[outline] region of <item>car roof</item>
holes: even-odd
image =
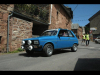
[[[53,29],[45,30],[46,31],[58,30],[56,31],[60,30],[69,30],[67,29],[57,28],[59,29]]]
[[[69,30],[67,29],[61,29],[60,27],[60,30]]]
[[[48,29],[50,30],[45,30],[48,31],[57,30],[58,32],[58,29]]]

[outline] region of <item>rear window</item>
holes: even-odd
[[[68,31],[69,37],[74,37],[74,35],[70,32],[72,31]]]

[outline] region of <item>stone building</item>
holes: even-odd
[[[79,37],[79,39],[82,39],[83,31],[82,27],[80,25],[77,32],[77,33]]]
[[[31,38],[33,34],[34,35],[40,35],[44,30],[58,28],[63,28],[71,30],[71,22],[72,24],[71,20],[73,17],[73,11],[72,13],[71,9],[66,8],[63,4],[48,4],[48,22],[45,22],[41,20],[38,20],[39,16],[38,18],[39,15],[38,15],[35,17],[31,17],[29,14],[29,16],[26,14],[22,14],[24,13],[23,10],[17,11],[19,12],[15,11],[15,4],[0,4],[0,52],[4,52],[11,51],[15,50],[21,47],[21,43],[22,39],[29,38]],[[30,6],[29,4],[26,5]],[[36,18],[38,19],[35,19]]]
[[[90,21],[89,26],[90,24],[91,35],[90,36],[92,41],[94,41],[96,37],[100,36],[100,28],[99,30],[100,26],[100,10],[88,19]],[[91,31],[91,29],[92,29],[92,30]],[[95,29],[95,30],[94,31],[94,29]]]
[[[59,28],[63,28],[71,30],[71,22],[72,24],[71,19],[73,17],[71,13],[68,13],[66,9],[67,9],[65,6],[65,9],[63,5],[55,4],[53,4],[52,7],[52,11],[51,24],[49,25],[49,29]]]
[[[79,27],[79,24],[75,23],[77,24],[72,24],[71,27],[71,29],[75,34],[77,38],[82,39],[83,29],[80,25]]]

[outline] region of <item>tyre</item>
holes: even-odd
[[[77,50],[77,43],[76,45],[75,43],[71,49],[72,52],[76,52]]]
[[[96,44],[99,44],[97,43],[99,42],[95,41]]]
[[[46,44],[43,49],[44,53],[44,55],[48,57],[52,55],[53,53],[53,48],[52,44]]]
[[[31,55],[35,52],[33,51],[31,51],[27,50],[26,51],[27,54]]]

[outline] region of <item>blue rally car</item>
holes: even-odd
[[[43,51],[46,56],[51,56],[53,54],[54,50],[61,49],[71,48],[71,51],[76,52],[78,48],[77,49],[79,42],[78,44],[78,40],[74,33],[70,30],[64,29],[59,29],[61,28],[57,29],[52,29],[44,31],[39,37],[33,38],[23,39],[22,42],[21,48],[24,49],[25,49],[26,53],[31,54],[35,51]]]

